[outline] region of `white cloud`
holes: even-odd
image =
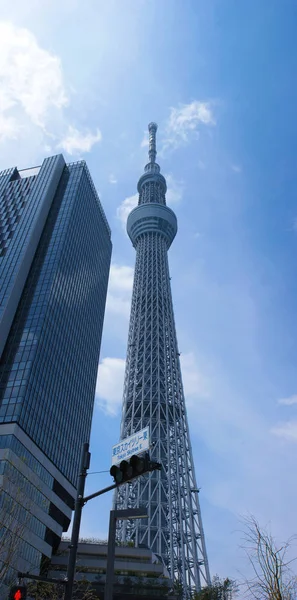
[[[129,213],[137,206],[139,196],[138,194],[134,194],[134,195],[126,198],[120,205],[117,209],[117,217],[121,222],[125,230],[126,224]]]
[[[232,163],[231,168],[235,173],[241,173],[242,169],[240,165],[234,164],[233,165]]]
[[[277,436],[289,441],[297,442],[297,421],[288,421],[278,426],[271,429],[271,433],[272,433]]]
[[[110,174],[109,177],[109,183],[114,184],[118,183],[117,182],[117,180],[114,175],[114,174]]]
[[[121,266],[116,264],[112,264],[110,271],[109,283],[109,287],[112,291],[116,291],[127,292],[131,293],[133,285],[133,280],[134,270],[132,267],[124,265]]]
[[[131,266],[113,264],[111,265],[108,289],[107,298],[106,310],[111,313],[118,314],[127,318],[129,318],[131,306],[131,298],[133,283],[134,270]]]
[[[191,103],[181,105],[177,108],[172,107],[170,110],[170,114],[165,131],[165,136],[161,153],[168,149],[172,149],[173,150],[184,144],[188,143],[193,134],[197,136],[197,131],[200,124],[209,125],[215,125],[215,120],[211,110],[211,106],[209,102],[201,102],[196,100]]]
[[[121,408],[122,402],[123,388],[125,365],[125,360],[121,358],[114,358],[106,357],[101,362],[98,369],[98,372],[96,388],[96,400],[99,407],[105,414],[112,416],[116,416]]]
[[[102,134],[98,128],[95,133],[88,132],[84,134],[72,126],[68,126],[68,131],[65,137],[61,141],[57,146],[64,149],[67,153],[71,155],[83,152],[89,152],[92,148],[94,144],[100,142],[102,138]]]
[[[169,206],[175,205],[179,203],[181,201],[183,192],[183,186],[182,182],[177,182],[171,174],[167,174],[165,177],[167,182],[167,186],[166,201]]]
[[[292,499],[295,495],[295,482],[287,478],[288,471],[294,469],[295,458],[292,453],[288,453],[282,438],[297,442],[297,423],[276,428],[273,432],[279,439],[272,437],[266,418],[255,411],[252,403],[238,390],[233,389],[218,363],[212,365],[200,357],[196,360],[190,360],[189,395],[186,393],[190,432],[192,437],[194,460],[201,460],[201,448],[205,448],[212,464],[212,470],[200,468],[197,477],[202,484],[208,499],[212,504],[235,514],[244,514],[248,511],[258,517],[260,521],[264,519],[278,519],[278,507],[284,493],[288,503],[293,504]],[[187,393],[187,374],[185,370],[185,390]],[[213,478],[212,472],[217,472],[217,477]],[[272,504],[267,500],[272,497],[274,498]]]
[[[109,292],[107,296],[106,311],[115,315],[119,315],[128,319],[129,319],[131,307],[131,300],[125,298],[121,295],[119,295]]]
[[[187,353],[181,353],[180,360],[182,372],[183,383],[185,396],[187,400],[194,398],[198,399],[205,398],[209,395],[207,382],[205,378],[202,374],[199,368],[195,354],[192,352]]]
[[[286,405],[292,405],[297,404],[297,395],[292,395],[292,396],[284,398],[279,399],[278,402],[279,404]]]
[[[67,105],[68,101],[64,83],[61,62],[58,57],[40,47],[34,35],[27,29],[18,27],[9,22],[1,21],[0,29],[0,108],[2,140],[9,138],[14,139],[26,118],[35,125],[44,129],[52,109],[60,109]]]
[[[69,103],[69,99],[65,84],[61,61],[59,57],[40,46],[32,32],[25,28],[19,27],[8,21],[0,21],[0,143],[18,139],[26,139],[26,157],[30,156],[35,147],[39,149],[47,145],[48,138],[52,139],[53,152],[55,147],[64,149],[70,154],[89,151],[95,143],[101,140],[101,133],[98,128],[95,133],[88,132],[82,133],[77,129],[68,125],[64,110]]]
[[[141,147],[145,147],[145,148],[149,146],[149,142],[148,131],[145,131],[144,134],[144,136],[141,143]]]
[[[9,139],[17,139],[20,129],[20,127],[17,122],[16,119],[10,116],[6,116],[0,113],[0,142],[3,142]]]

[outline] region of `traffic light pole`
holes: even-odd
[[[82,510],[85,504],[90,500],[116,488],[117,483],[102,489],[88,496],[84,497],[85,483],[90,460],[89,444],[85,443],[83,446],[81,458],[80,469],[78,479],[77,494],[75,504],[74,518],[73,523],[68,563],[67,574],[67,579],[65,583],[65,591],[64,600],[72,600],[72,594],[75,574],[76,566],[76,561]]]
[[[85,482],[90,461],[89,444],[85,443],[83,446],[79,473],[73,525],[70,545],[70,549],[65,590],[64,600],[72,600],[72,595],[76,566],[76,561],[82,510],[85,504],[90,500],[116,488],[120,485],[127,483],[131,480],[149,471],[161,469],[161,465],[155,462],[151,462],[147,453],[145,460],[138,458],[141,465],[141,470],[137,470],[137,465],[135,463],[136,456],[132,456],[130,460],[131,466],[124,460],[116,470],[122,473],[121,469],[133,466],[131,476],[127,470],[127,476],[117,482],[115,475],[115,483],[88,496],[84,497]],[[112,529],[110,537],[110,544],[115,543],[115,531],[113,530],[116,518],[140,518],[148,515],[143,515],[143,510],[137,509],[127,509],[125,510],[112,511],[114,514],[113,523],[109,522]],[[109,596],[104,600],[111,600],[110,589],[112,590],[112,583],[108,585],[108,581],[112,582],[113,574],[113,564],[114,560],[110,558],[114,549],[112,551],[112,546],[109,546],[108,555],[108,559],[110,574],[107,578],[107,586],[109,590]],[[110,471],[113,476],[112,470],[113,466]]]
[[[76,565],[76,560],[79,535],[82,511],[84,504],[84,497],[85,482],[90,461],[89,444],[84,442],[82,450],[79,475],[78,480],[77,494],[75,504],[74,518],[70,546],[69,558],[67,572],[67,583],[66,583],[64,600],[72,600],[72,594]]]

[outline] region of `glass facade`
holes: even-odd
[[[6,186],[1,195],[0,216],[0,279],[1,283],[0,294],[0,316],[2,316],[9,296],[9,292],[14,283],[15,278],[14,276],[19,267],[20,259],[23,253],[24,242],[27,234],[27,226],[27,213],[30,221],[30,212],[29,210],[31,202],[30,191],[31,193],[36,179],[34,176],[27,179],[15,179],[8,181]],[[25,224],[19,225],[22,216],[24,216]]]
[[[77,476],[80,444],[89,439],[94,399],[94,395],[111,253],[110,232],[99,208],[99,200],[95,194],[86,165],[82,162],[65,167],[53,202],[22,295],[1,360],[0,371],[0,422],[17,422],[70,481],[75,485]],[[21,179],[24,184],[29,180]]]
[[[12,169],[0,174],[0,307],[0,319],[10,312],[15,288],[19,286],[19,296],[0,361],[0,449],[9,448],[39,478],[41,485],[55,492],[68,507],[72,504],[71,496],[53,476],[36,456],[13,435],[7,435],[4,430],[7,424],[16,423],[71,485],[75,487],[82,443],[89,441],[111,255],[110,230],[85,162],[66,165],[60,156],[46,159],[41,168],[21,172]],[[59,522],[64,522],[59,506],[49,508],[49,500],[43,497],[43,489],[36,490],[33,501]],[[17,467],[0,458],[0,476],[10,476]],[[24,283],[20,279],[20,271],[29,253],[33,254]],[[37,523],[32,521],[30,529],[45,535]],[[34,494],[30,487],[30,482],[26,480],[26,493]],[[42,217],[45,224],[40,228]]]
[[[40,478],[48,487],[52,488],[54,480],[53,476],[44,467],[33,455],[15,436],[11,435],[0,435],[0,449],[10,449],[22,460],[26,463],[33,472],[37,474]]]

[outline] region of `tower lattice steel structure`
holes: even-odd
[[[177,232],[177,220],[173,211],[166,206],[165,196],[167,188],[165,178],[161,175],[159,166],[156,162],[156,123],[149,123],[149,161],[138,183],[139,205],[128,215],[127,230],[136,252],[136,261],[131,311],[124,387],[121,432],[121,440],[149,425],[152,444],[151,458],[162,463],[162,470],[137,479],[128,485],[118,488],[115,499],[116,508],[147,506],[148,519],[120,522],[118,534],[122,540],[134,539],[136,545],[145,544],[164,561],[172,578],[180,582],[186,597],[190,597],[191,591],[211,582],[209,571],[185,404],[174,318],[167,252]]]

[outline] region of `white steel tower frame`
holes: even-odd
[[[162,559],[173,579],[179,582],[185,597],[190,598],[191,593],[210,583],[210,577],[195,474],[183,388],[173,309],[167,252],[177,232],[177,221],[174,212],[166,206],[165,196],[167,188],[165,179],[160,173],[160,168],[156,161],[156,123],[149,123],[149,161],[138,183],[139,205],[128,215],[127,230],[136,252],[136,260],[126,362],[121,430],[121,440],[149,425],[152,445],[151,459],[162,463],[162,470],[144,476],[117,490],[115,498],[116,509],[147,507],[148,519],[120,522],[117,536],[123,540],[134,540],[136,546],[142,544],[147,546]]]

